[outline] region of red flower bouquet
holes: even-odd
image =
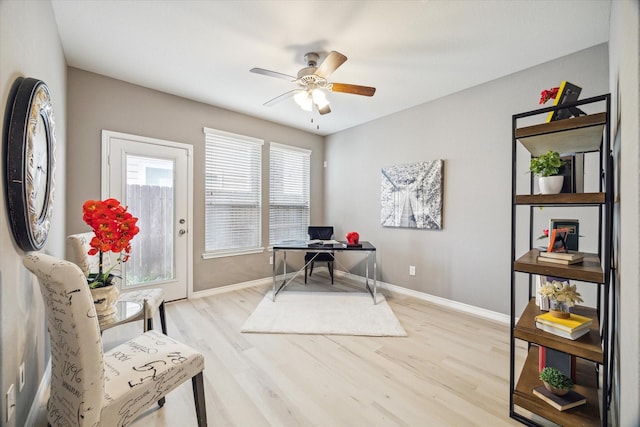
[[[91,288],[106,286],[110,283],[110,272],[119,264],[128,260],[131,252],[131,246],[130,242],[140,229],[135,225],[139,218],[134,217],[116,199],[111,198],[103,201],[87,200],[83,205],[83,220],[91,227],[95,234],[90,243],[91,248],[88,252],[89,256],[99,254],[99,268],[98,273],[89,275]],[[119,253],[118,261],[107,272],[103,272],[103,252],[110,252]]]
[[[350,245],[358,245],[359,243],[359,234],[356,232],[350,232],[346,234],[347,243]]]
[[[539,103],[539,104],[543,104],[547,102],[550,99],[555,99],[558,93],[559,89],[559,87],[555,87],[548,90],[543,90],[541,93],[541,97]]]

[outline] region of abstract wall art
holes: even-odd
[[[381,225],[387,227],[412,228],[438,230],[442,229],[442,200],[443,178],[443,160],[434,160],[405,165],[393,166],[381,169]]]

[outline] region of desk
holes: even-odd
[[[116,305],[116,311],[113,315],[100,318],[98,318],[101,332],[108,329],[138,318],[142,319],[143,305],[138,302],[117,300]],[[146,320],[144,327],[146,332]]]
[[[343,252],[361,252],[366,254],[366,261],[365,270],[366,280],[365,282],[366,288],[373,298],[373,303],[376,304],[377,285],[376,276],[377,265],[376,258],[376,249],[370,242],[362,241],[360,246],[349,246],[344,242],[340,242],[336,244],[321,245],[309,244],[303,241],[296,241],[294,242],[284,242],[273,246],[273,301],[275,301],[277,294],[281,291],[303,271],[315,258],[314,257],[299,270],[295,274],[291,279],[287,280],[287,271],[286,256],[287,252],[315,252],[320,253]],[[283,282],[276,290],[277,274],[276,276],[277,256],[278,252],[283,252],[283,265],[284,263]],[[369,285],[369,258],[373,253],[373,289]]]

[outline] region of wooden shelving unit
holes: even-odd
[[[595,367],[594,363],[586,363],[578,359],[575,391],[581,394],[587,398],[587,404],[567,411],[558,411],[531,393],[533,388],[541,384],[538,378],[538,346],[532,346],[529,351],[524,366],[513,394],[513,400],[514,404],[551,421],[564,426],[600,426],[599,400]]]
[[[602,132],[607,123],[606,112],[531,126],[516,129],[515,136],[534,157],[544,154],[549,150],[557,151],[562,153],[577,152],[593,152],[599,150],[602,142]]]
[[[512,228],[511,261],[511,315],[510,416],[529,426],[542,425],[537,416],[564,426],[608,426],[610,378],[610,338],[613,316],[609,313],[611,277],[611,246],[613,205],[612,162],[609,139],[610,128],[610,95],[604,95],[565,105],[513,115]],[[516,255],[516,231],[526,226],[529,231],[529,245],[532,246],[534,210],[545,206],[564,207],[570,212],[572,208],[586,206],[599,210],[597,234],[599,238],[598,253],[586,253],[583,263],[567,265],[536,261],[540,250],[533,248]],[[516,194],[517,183],[516,168],[518,143],[522,145],[533,157],[552,151],[580,154],[590,152],[599,152],[601,173],[599,179],[600,191],[589,193],[563,193],[554,195]],[[534,275],[547,276],[590,283],[598,289],[597,307],[576,306],[573,312],[595,319],[587,334],[573,341],[535,328],[535,316],[542,313],[535,301]],[[587,398],[587,404],[564,411],[557,410],[532,393],[533,388],[543,384],[539,378],[538,353],[541,346],[575,357],[577,370],[575,390]],[[518,120],[539,115],[543,121],[550,110],[596,103],[605,105],[604,112],[568,119],[518,128]],[[523,369],[518,373],[515,366],[516,340],[526,341],[528,350]],[[526,225],[516,214],[516,206],[529,207],[529,218]],[[523,309],[516,307],[517,296],[527,292],[528,302]],[[516,280],[516,274],[529,274],[528,287]]]
[[[604,273],[602,267],[600,258],[597,254],[585,253],[585,257],[582,263],[571,265],[564,265],[552,263],[538,262],[537,258],[539,251],[538,249],[532,249],[519,258],[514,263],[514,269],[519,272],[550,276],[596,283],[604,283]]]
[[[532,299],[525,309],[518,321],[514,329],[514,337],[523,340],[543,346],[556,349],[575,356],[595,362],[599,363],[603,363],[603,353],[600,338],[600,326],[597,320],[591,325],[589,333],[576,340],[569,340],[541,330],[535,327],[535,316],[543,313],[535,303],[535,299]],[[576,307],[574,312],[581,315],[596,318],[596,310],[588,307]]]

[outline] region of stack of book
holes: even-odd
[[[536,328],[571,340],[575,340],[588,333],[593,322],[592,318],[571,313],[568,319],[557,318],[550,313],[545,313],[535,317]]]
[[[540,251],[536,261],[554,263],[568,265],[582,262],[584,258],[584,254],[580,252],[573,251],[561,252],[544,252]]]

